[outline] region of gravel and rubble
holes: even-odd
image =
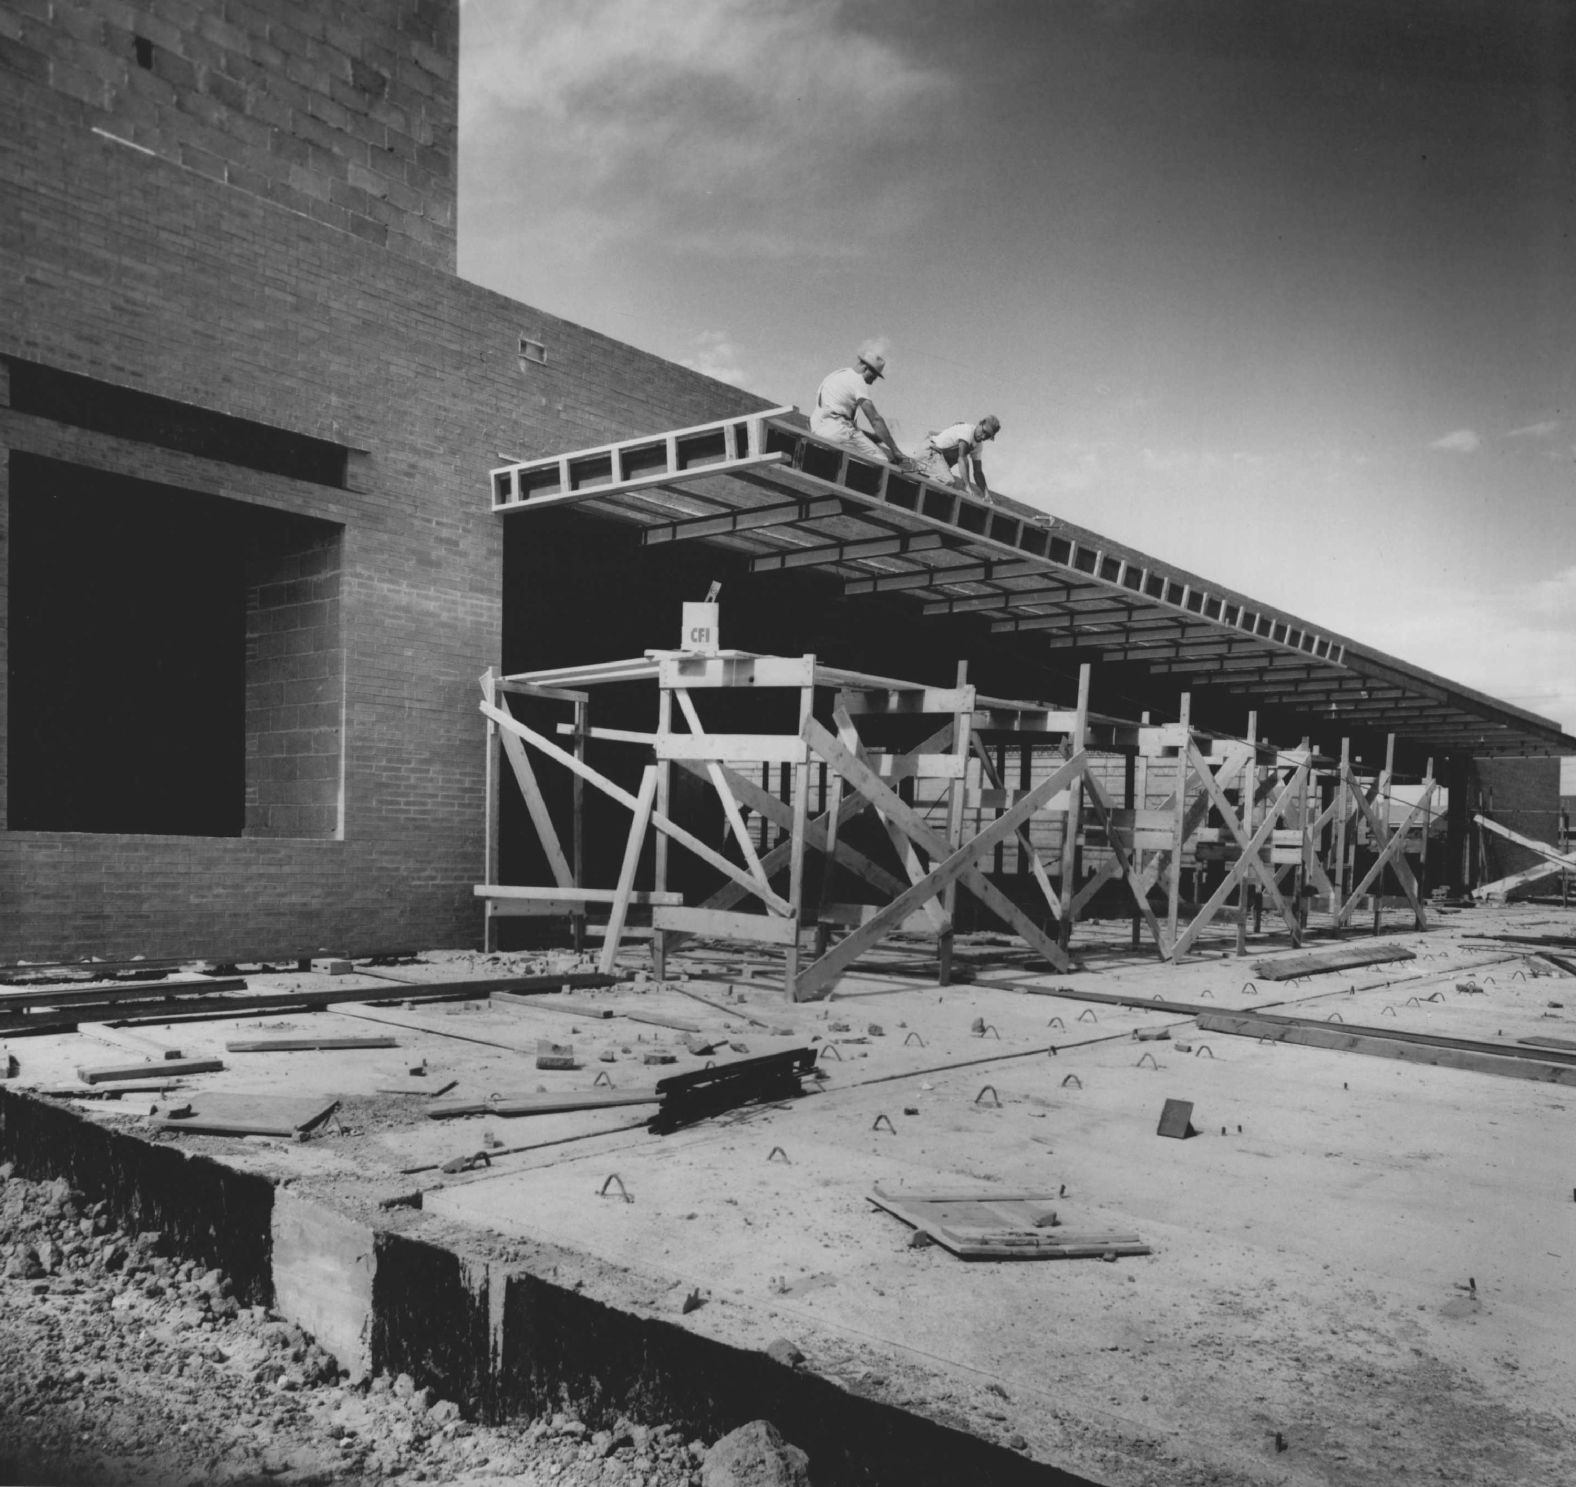
[[[467,1419],[461,1402],[437,1397],[405,1375],[353,1379],[306,1333],[264,1307],[240,1305],[225,1274],[172,1255],[159,1232],[128,1232],[116,1226],[103,1202],[92,1202],[62,1178],[46,1183],[23,1180],[0,1164],[0,1482],[98,1487],[335,1483],[428,1482],[470,1487],[730,1487],[736,1483],[805,1483],[803,1458],[760,1421],[744,1454],[731,1436],[710,1446],[669,1426],[624,1421],[596,1431],[567,1411],[490,1428]]]

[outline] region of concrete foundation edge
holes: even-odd
[[[767,1418],[809,1455],[815,1487],[902,1481],[908,1487],[957,1483],[1090,1487],[1090,1482],[892,1405],[853,1394],[811,1373],[609,1304],[522,1267],[468,1255],[455,1243],[382,1228],[202,1155],[99,1125],[76,1112],[19,1092],[0,1089],[0,1157],[33,1181],[64,1177],[92,1199],[108,1201],[117,1219],[138,1229],[161,1229],[175,1252],[230,1274],[242,1302],[268,1305],[315,1336],[353,1376],[370,1371],[404,1372],[488,1422],[570,1408],[594,1428],[618,1417],[669,1423],[708,1441],[752,1419]]]

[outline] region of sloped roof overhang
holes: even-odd
[[[1576,742],[1553,722],[1413,666],[1073,524],[1013,501],[989,501],[859,457],[811,435],[798,411],[781,407],[506,465],[491,471],[492,508],[503,516],[570,506],[637,527],[645,547],[701,540],[744,554],[753,573],[813,569],[836,576],[847,594],[903,593],[923,616],[974,614],[998,634],[1031,634],[1069,659],[1136,664],[1183,687],[1222,687],[1260,707],[1296,713],[1331,729],[1388,732],[1431,752],[1521,756],[1576,753]]]

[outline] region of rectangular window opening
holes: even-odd
[[[13,452],[9,459],[7,829],[108,834],[332,838],[340,835],[344,660],[340,621],[341,525],[215,496]]]

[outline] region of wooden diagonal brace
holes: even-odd
[[[506,730],[500,730],[500,739],[520,789],[557,884],[561,887],[573,886],[575,880],[521,740]]]
[[[767,790],[724,766],[731,784],[741,801],[786,831],[793,829],[793,809]],[[892,896],[904,890],[902,881],[852,847],[836,841],[836,860],[881,892]],[[735,881],[721,885],[699,908],[727,910],[749,895],[750,890]],[[791,864],[792,840],[784,840],[761,859],[763,873],[768,880]],[[830,838],[827,814],[806,823],[805,841],[816,850],[826,852]],[[840,801],[834,818],[840,826],[870,806],[870,802],[856,793]],[[944,746],[951,735],[950,723],[902,757],[907,760]],[[688,937],[683,931],[668,931],[667,945],[675,946]],[[694,767],[692,761],[674,761],[687,769]]]
[[[652,764],[645,767],[636,801],[619,880],[611,908],[598,968],[601,974],[611,975],[626,918],[642,847],[651,817],[657,782],[657,766]]]
[[[1043,863],[1027,829],[1019,828],[1016,835],[1032,876],[1054,916],[1059,919],[1062,912],[1062,906],[1045,870]],[[994,789],[1004,790],[1003,782],[987,749],[978,733],[971,733],[970,743]],[[1074,914],[1081,905],[1082,892],[1073,904]]]
[[[480,710],[504,729],[515,734],[628,808],[634,810],[639,805],[636,797],[516,719],[510,714],[483,702]],[[787,901],[768,888],[764,889],[743,870],[658,811],[653,811],[650,820],[654,827],[745,888],[748,893],[760,899],[774,912],[791,918],[791,908]]]
[[[1240,846],[1240,856],[1216,891],[1179,936],[1171,949],[1171,959],[1177,959],[1189,949],[1223,906],[1231,891],[1251,872],[1258,877],[1267,897],[1274,903],[1290,931],[1294,944],[1301,944],[1301,928],[1280,892],[1273,874],[1260,858],[1259,852],[1270,838],[1301,780],[1306,764],[1298,767],[1276,795],[1258,829],[1249,837],[1213,775],[1204,764],[1202,778],[1216,805]]]
[[[1404,850],[1412,820],[1425,810],[1434,792],[1434,783],[1430,780],[1421,798],[1411,809],[1400,827],[1392,834],[1387,834],[1386,828],[1370,804],[1359,792],[1356,797],[1361,815],[1367,822],[1376,842],[1384,844],[1376,859],[1336,916],[1337,925],[1345,923],[1358,901],[1388,865],[1392,868],[1412,908],[1419,928],[1427,928],[1426,915],[1422,906],[1416,881],[1405,859]]]
[[[1109,805],[1095,776],[1091,773],[1086,775],[1085,784],[1089,801],[1105,830],[1108,846],[1123,878],[1127,883],[1137,906],[1149,928],[1162,959],[1169,956],[1160,924],[1150,905],[1141,878],[1111,825]]]
[[[813,718],[806,721],[801,733],[813,750],[888,817],[937,863],[928,874],[800,975],[794,990],[796,1000],[807,1000],[824,993],[857,957],[884,937],[910,911],[954,881],[961,884],[1010,925],[1043,957],[1063,971],[1073,968],[1070,957],[977,869],[977,859],[1086,770],[1088,757],[1082,750],[1003,815],[956,851],[831,734]]]
[[[759,858],[721,765],[717,760],[707,760],[705,764],[706,771],[721,802],[726,816],[750,873],[766,892],[770,892],[770,885],[763,872]],[[694,736],[702,738],[706,736],[693,701],[686,689],[675,689],[674,694]]]
[[[1188,807],[1183,821],[1183,842],[1191,837],[1206,821],[1211,803],[1206,792],[1202,792]],[[1146,894],[1159,880],[1160,875],[1168,867],[1172,853],[1170,848],[1158,850],[1140,870],[1140,875]],[[1215,777],[1223,789],[1232,781],[1252,756],[1248,754],[1226,762]],[[1170,809],[1174,806],[1175,798],[1173,794],[1160,809]],[[1186,789],[1185,770],[1179,788]]]
[[[1251,849],[1248,834],[1220,785],[1195,745],[1189,743],[1189,753],[1193,767],[1198,773],[1212,802],[1233,834],[1264,889],[1292,931],[1294,943],[1300,939],[1300,925],[1279,892],[1274,874],[1258,855],[1258,849],[1272,837],[1275,825],[1282,817],[1306,779],[1310,767],[1306,761],[1292,770],[1271,802],[1261,829],[1253,835]]]
[[[832,810],[806,824],[806,843],[822,853],[831,845],[838,863],[880,891],[896,894],[904,889],[902,881],[854,847],[839,839],[833,844],[830,839]],[[792,808],[769,791],[727,766],[721,766],[726,779],[740,803],[785,830],[792,829]],[[784,842],[760,859],[763,872],[768,878],[788,865],[790,843]],[[729,884],[706,901],[705,908],[725,908],[743,896],[743,890]],[[867,808],[870,802],[858,799],[837,802],[834,819],[840,825]],[[696,761],[677,760],[679,767],[705,778],[705,767]],[[727,902],[722,902],[722,895],[729,895]]]
[[[1560,852],[1550,844],[1526,837],[1481,814],[1474,814],[1474,821],[1491,831],[1535,853],[1555,866],[1576,870],[1576,855],[1567,855]]]
[[[911,884],[919,882],[927,870],[921,863],[913,843],[873,799],[872,804]],[[840,705],[833,712],[840,742],[862,766],[869,768],[866,752],[856,727],[846,709]],[[925,900],[919,907],[938,936],[950,934],[952,928],[951,917],[940,899]],[[939,854],[944,857],[952,844],[937,834],[936,841],[945,844]]]

